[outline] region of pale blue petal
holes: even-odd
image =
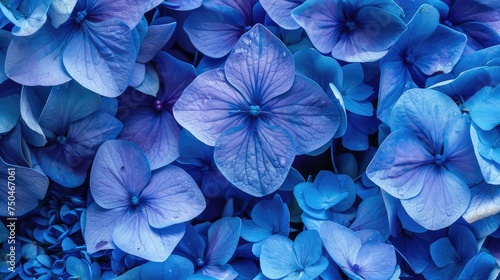
[[[293,246],[294,251],[297,258],[298,263],[305,268],[312,266],[319,261],[322,255],[322,242],[318,231],[314,230],[307,230],[302,232],[295,238]]]
[[[484,130],[491,130],[500,123],[500,116],[498,113],[498,109],[500,105],[500,86],[494,88],[488,87],[484,87],[468,100],[463,106],[469,109],[471,118],[478,127]]]
[[[40,87],[30,87],[24,86],[21,92],[20,103],[21,118],[22,118],[24,128],[23,129],[23,133],[26,140],[29,144],[40,147],[46,144],[47,140],[39,123],[39,119],[50,92],[50,88]]]
[[[331,57],[325,56],[320,53],[315,49],[310,48],[299,51],[293,54],[297,73],[311,79],[320,85],[324,92],[328,92],[330,82],[337,88],[342,88],[343,79],[347,79],[347,77],[343,77],[343,69],[337,61]]]
[[[113,233],[113,241],[118,248],[125,252],[151,261],[160,262],[165,261],[182,238],[185,231],[185,224],[180,224],[161,229],[155,229],[150,227],[144,214],[139,211],[130,210],[126,214],[119,225],[118,224]]]
[[[228,130],[217,140],[214,151],[214,158],[217,165],[222,174],[232,183],[241,190],[254,196],[260,197],[271,193],[278,189],[285,180],[295,155],[293,138],[284,130],[280,128],[270,126],[260,121],[251,125],[244,125]]]
[[[430,247],[430,252],[432,259],[437,266],[441,268],[450,265],[456,265],[457,260],[461,258],[460,254],[457,251],[453,245],[448,238],[441,238],[432,243]]]
[[[468,206],[470,201],[470,191],[468,186],[459,178],[450,172],[443,168],[435,167],[428,175],[426,179],[426,183],[421,192],[415,197],[401,201],[403,206],[410,216],[418,223],[424,227],[431,230],[435,230],[444,228],[450,225],[460,218],[464,213]]]
[[[483,182],[471,188],[471,200],[469,205],[463,217],[468,223],[472,223],[485,218],[495,215],[500,212],[500,187]]]
[[[57,28],[65,22],[67,21],[71,14],[77,2],[77,0],[52,0],[48,11],[48,15],[54,28]]]
[[[360,238],[351,230],[334,222],[326,221],[320,225],[320,235],[326,250],[332,258],[344,271],[350,269],[350,266],[355,264],[358,257],[358,253],[362,246]]]
[[[99,206],[109,209],[130,205],[132,196],[139,196],[148,183],[151,177],[151,173],[147,159],[138,146],[132,143],[120,140],[111,140],[104,143],[98,150],[93,163],[90,179],[90,189],[93,197]]]
[[[154,67],[153,67],[150,63],[146,64],[146,70],[144,79],[142,83],[136,87],[134,88],[141,92],[148,95],[152,96],[156,96],[159,90],[160,86],[159,78],[157,73]]]
[[[47,19],[47,14],[51,0],[23,0],[20,4],[14,11],[9,11],[15,13],[14,17],[16,20],[12,22],[16,25],[12,29],[12,34],[19,36],[28,36],[33,34],[39,30],[45,23]]]
[[[194,267],[192,263],[188,260],[180,256],[174,255],[170,255],[167,260],[161,263],[155,262],[149,262],[141,266],[140,267],[140,274],[134,279],[163,279],[182,280],[187,278],[194,273]]]
[[[276,279],[284,277],[294,272],[298,266],[296,257],[294,253],[293,242],[289,239],[280,235],[273,235],[265,240],[262,246],[260,257],[260,260],[262,272],[265,276],[272,279]]]
[[[349,228],[355,231],[366,229],[370,229],[377,230],[383,237],[384,241],[388,238],[390,234],[389,229],[388,217],[384,202],[381,195],[376,195],[365,199],[362,201],[358,207],[356,218]]]
[[[481,252],[476,256],[469,261],[463,270],[458,279],[458,280],[475,279],[489,279],[490,275],[494,269],[496,265],[495,260],[492,255],[485,252]]]
[[[389,279],[394,273],[396,269],[396,256],[394,246],[382,243],[371,242],[363,245],[359,251],[356,261],[360,268],[359,274],[365,279],[381,280],[385,279]]]
[[[167,166],[152,173],[150,181],[143,190],[140,197],[141,204],[144,201],[144,207],[147,214],[149,225],[155,228],[162,228],[191,220],[200,214],[205,208],[205,200],[201,192],[195,182],[185,171],[178,167],[174,166]]]
[[[175,30],[177,23],[175,22],[169,22],[168,18],[159,18],[154,20],[149,27],[145,36],[141,43],[139,51],[137,58],[137,62],[146,63],[153,59],[156,55],[166,44],[173,34]]]
[[[6,97],[0,98],[0,110],[3,114],[0,114],[0,134],[8,132],[16,126],[20,117],[20,94],[13,94]]]
[[[204,0],[165,0],[167,1],[163,1],[163,5],[164,5],[170,9],[176,10],[179,11],[186,11],[193,10],[198,8],[202,5],[203,1]]]
[[[83,234],[85,241],[87,251],[91,254],[101,250],[114,249],[115,247],[112,241],[112,236],[116,227],[122,220],[128,208],[122,207],[108,210],[100,207],[96,202],[89,205],[86,213],[85,228]]]
[[[233,269],[231,265],[227,264],[221,265],[223,266],[206,265],[199,271],[196,273],[202,273],[202,274],[207,276],[209,278],[202,278],[209,280],[213,279],[230,280],[235,279],[238,275],[238,273]]]
[[[147,11],[148,11],[159,5],[164,0],[101,0],[99,1],[87,1],[77,4],[82,9],[86,9],[88,14],[91,15],[94,22],[101,22],[112,19],[118,19],[126,23],[130,29],[134,28],[139,22]]]

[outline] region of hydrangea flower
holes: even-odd
[[[101,96],[84,88],[72,80],[67,84],[53,87],[46,102],[41,110],[38,120],[28,120],[38,126],[37,130],[43,133],[37,137],[46,139],[47,144],[36,149],[39,163],[41,168],[52,180],[66,187],[78,187],[85,181],[93,157],[99,146],[107,140],[114,139],[122,128],[122,124],[109,113],[101,109],[102,103]]]
[[[136,48],[131,30],[140,20],[145,12],[153,7],[151,1],[129,0],[110,1],[104,0],[93,1],[85,0],[77,2],[69,19],[57,28],[47,23],[32,36],[15,37],[9,47],[5,64],[5,71],[10,78],[24,85],[44,85],[48,86],[62,84],[73,79],[86,88],[102,95],[113,97],[120,95],[126,88],[134,68],[136,54]],[[156,5],[162,1],[155,0]]]
[[[146,94],[139,93],[133,90],[128,90],[118,98],[119,102],[119,106],[117,117],[123,121],[123,129],[117,138],[137,144],[141,148],[148,158],[152,170],[160,168],[174,161],[179,155],[179,136],[181,128],[175,120],[172,114],[172,107],[182,93],[186,86],[190,84],[197,75],[193,66],[184,62],[178,60],[165,52],[160,52],[156,58],[161,82],[160,90],[153,97]]]
[[[420,87],[424,86],[426,77],[438,73],[449,73],[460,58],[467,39],[465,35],[439,24],[439,12],[433,7],[429,5],[422,5],[415,14],[409,23],[408,28],[401,36],[387,54],[381,61],[381,66],[380,83],[377,115],[384,123],[388,124],[390,116],[391,109],[403,92],[411,88]]]
[[[304,77],[295,75],[293,57],[283,44],[262,25],[256,25],[239,40],[227,61],[224,68],[208,71],[198,76],[187,88],[174,106],[174,115],[177,121],[205,144],[215,146],[214,153],[215,162],[224,176],[238,188],[254,196],[263,196],[276,190],[285,180],[295,155],[307,153],[319,148],[332,138],[338,128],[339,114],[327,96],[316,83]]]
[[[354,203],[356,196],[354,183],[350,177],[342,174],[338,175],[325,170],[319,172],[314,181],[315,182],[303,182],[294,187],[294,195],[300,208],[307,214],[313,218],[325,220],[330,218],[335,214],[332,212],[340,212],[348,210]]]
[[[390,121],[391,125],[391,133],[383,142],[366,171],[368,177],[382,189],[401,201],[402,205],[411,218],[423,227],[433,230],[444,228],[450,225],[463,215],[470,201],[470,192],[469,187],[481,181],[482,177],[473,150],[469,134],[470,118],[466,115],[462,115],[458,107],[452,99],[442,93],[428,89],[412,89],[404,93],[393,108]]]
[[[43,26],[47,19],[47,12],[51,3],[51,0],[20,0],[16,1],[7,1],[6,5],[2,2],[0,5],[0,9],[5,16],[15,25],[12,29],[12,34],[19,36],[28,36],[36,32]]]
[[[88,206],[84,235],[88,252],[93,253],[100,250],[118,247],[125,252],[153,261],[163,261],[168,257],[182,237],[185,230],[184,222],[192,219],[205,209],[205,201],[197,185],[184,171],[177,167],[170,166],[151,172],[147,159],[138,146],[132,143],[119,140],[112,140],[103,144],[97,152],[92,169],[90,181],[90,189],[95,202]]]
[[[392,0],[369,1],[331,0],[308,0],[292,11],[292,16],[307,33],[314,47],[322,53],[331,53],[334,58],[350,62],[358,62],[375,61],[383,57],[407,27],[399,17],[401,10]]]
[[[187,225],[185,235],[177,247],[175,253],[185,257],[192,261],[195,266],[196,273],[213,277],[217,279],[222,279],[231,280],[237,277],[237,273],[228,262],[233,256],[237,247],[241,230],[241,220],[236,217],[226,217],[218,220],[209,227],[206,237],[201,235],[194,227]]]
[[[315,279],[325,270],[328,265],[328,260],[322,254],[322,243],[319,235],[316,230],[308,230],[300,233],[293,242],[289,239],[281,235],[274,235],[266,239],[262,245],[262,251],[260,257],[260,261],[262,272],[268,279],[291,279],[310,280]]]
[[[283,202],[280,196],[277,193],[272,200],[263,200],[257,203],[252,210],[251,214],[251,220],[243,220],[241,237],[245,240],[254,243],[252,246],[252,251],[256,256],[260,255],[262,243],[269,237],[277,234],[288,237],[290,230],[290,213],[287,204]]]
[[[378,279],[382,280],[389,279],[396,273],[396,254],[393,246],[384,243],[380,243],[375,241],[363,243],[361,238],[353,231],[334,222],[326,221],[321,224],[320,233],[321,239],[326,250],[331,257],[350,278],[357,279]]]

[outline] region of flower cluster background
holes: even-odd
[[[500,267],[500,0],[0,0],[0,196],[0,279],[167,279],[171,280],[198,279],[311,279],[497,279]]]

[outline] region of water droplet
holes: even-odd
[[[455,132],[458,133],[462,130],[459,128],[455,128]]]
[[[280,166],[283,167],[286,165],[286,159],[284,158],[280,158],[279,161]]]
[[[208,103],[206,102],[209,100],[205,99],[203,101],[204,103]]]
[[[172,273],[172,269],[169,269],[168,272],[171,273]]]
[[[458,113],[457,112],[453,112],[453,116],[456,117],[458,116]]]
[[[283,51],[282,54],[283,57],[287,57],[285,56],[287,55],[285,51]]]
[[[399,196],[403,196],[404,194],[404,190],[402,188],[398,188],[400,189],[397,189],[397,193]]]
[[[179,216],[178,215],[174,215],[173,218],[175,219],[179,219]]]

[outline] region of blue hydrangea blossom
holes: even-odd
[[[179,123],[204,143],[215,147],[214,154],[215,162],[224,176],[239,189],[255,196],[262,196],[277,190],[285,180],[295,155],[307,153],[319,148],[332,138],[338,127],[339,113],[326,95],[316,83],[304,77],[295,75],[293,57],[283,44],[262,25],[256,25],[239,40],[227,61],[224,68],[208,71],[198,76],[187,88],[174,106],[174,116]]]
[[[167,166],[152,173],[147,159],[138,146],[132,143],[119,140],[112,140],[103,144],[98,151],[93,164],[90,181],[91,192],[95,202],[88,207],[84,234],[88,252],[92,253],[105,249],[119,248],[125,252],[153,261],[165,261],[184,234],[185,228],[183,222],[191,220],[205,208],[205,201],[201,192],[194,181],[180,168],[173,166]]]

